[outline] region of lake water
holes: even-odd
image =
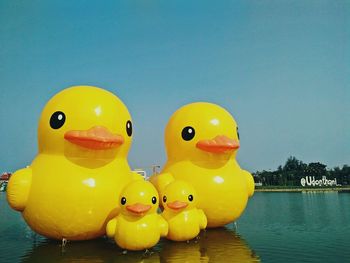
[[[350,193],[326,192],[322,193],[255,193],[242,217],[238,221],[236,225],[229,225],[225,228],[210,230],[201,233],[198,239],[188,242],[171,242],[164,239],[148,253],[140,252],[124,252],[116,247],[112,241],[102,238],[97,240],[81,242],[69,242],[63,249],[59,242],[51,241],[33,233],[26,225],[20,214],[10,209],[7,204],[5,193],[0,193],[0,262],[260,262],[350,262]]]

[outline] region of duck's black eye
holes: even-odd
[[[126,199],[127,198],[123,197],[121,199],[121,204],[124,205],[126,204]]]
[[[193,195],[189,195],[188,198],[188,200],[192,202],[193,200]]]
[[[55,129],[59,129],[60,128],[64,125],[66,118],[64,113],[60,111],[55,111],[57,112],[53,113],[50,119],[50,124],[51,128]]]
[[[187,127],[183,128],[182,133],[182,138],[186,141],[188,141],[194,138],[195,134],[195,130],[194,128],[190,126],[185,126]]]
[[[132,134],[132,124],[130,120],[129,119],[126,123],[126,131],[128,136],[130,137]]]
[[[163,198],[163,202],[166,203],[167,199],[167,198],[164,194]]]
[[[240,139],[240,137],[238,127],[236,129],[238,139]]]
[[[153,196],[152,199],[152,203],[155,204],[156,204],[157,200],[157,198]]]

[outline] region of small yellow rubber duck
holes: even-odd
[[[162,215],[168,223],[169,227],[167,238],[174,241],[186,241],[195,238],[199,234],[201,229],[205,229],[207,225],[207,218],[202,210],[196,208],[197,200],[197,196],[193,187],[184,181],[179,180],[175,180],[165,187],[162,197],[162,203],[164,210]]]
[[[214,104],[202,102],[187,104],[174,113],[167,124],[165,132],[165,142],[167,154],[167,161],[163,170],[160,174],[152,176],[150,180],[156,187],[159,192],[163,192],[165,186],[174,179],[186,181],[194,187],[198,196],[198,208],[202,209],[207,217],[208,223],[208,227],[218,227],[223,226],[237,219],[245,209],[249,197],[253,195],[254,191],[254,181],[252,175],[248,172],[240,168],[236,160],[236,155],[240,145],[239,140],[238,127],[231,114],[221,107]]]
[[[131,172],[127,159],[127,155],[132,141],[132,124],[130,115],[127,108],[119,98],[110,92],[96,87],[86,86],[76,86],[64,90],[55,95],[46,105],[41,115],[38,130],[38,147],[39,152],[29,167],[16,171],[10,179],[7,191],[8,202],[13,209],[21,212],[25,220],[32,229],[40,234],[53,239],[82,240],[95,238],[105,234],[106,223],[119,212],[115,205],[118,201],[119,195],[124,186],[135,179],[137,175]]]
[[[155,188],[150,182],[138,180],[131,183],[125,187],[120,196],[121,212],[117,217],[109,221],[107,225],[106,232],[108,237],[114,238],[119,247],[129,250],[142,250],[150,248],[157,244],[160,238],[166,236],[168,232],[168,224],[157,212],[159,201],[157,190]]]

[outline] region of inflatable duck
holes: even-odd
[[[117,217],[108,222],[106,232],[108,237],[114,238],[119,247],[130,250],[142,250],[150,248],[157,244],[160,238],[167,235],[168,231],[168,224],[157,212],[159,201],[157,190],[155,188],[150,182],[138,180],[127,185],[120,196],[120,203],[122,207],[121,212]]]
[[[167,161],[163,171],[159,174],[151,177],[150,181],[157,187],[158,191],[163,192],[165,186],[174,179],[185,181],[194,186],[198,196],[198,208],[203,210],[208,219],[208,227],[216,227],[223,226],[237,219],[245,209],[249,197],[253,195],[254,191],[254,181],[252,176],[249,172],[242,170],[236,160],[237,151],[240,147],[238,129],[237,125],[231,114],[221,107],[210,103],[199,102],[186,105],[175,112],[168,123],[165,132],[165,142],[167,154]]]
[[[95,238],[105,234],[106,223],[118,213],[118,209],[115,205],[118,201],[119,195],[124,186],[137,177],[129,168],[127,156],[132,140],[132,124],[130,115],[126,107],[120,99],[108,91],[96,87],[86,86],[76,86],[64,90],[55,95],[46,105],[41,115],[38,130],[38,154],[29,167],[16,171],[9,181],[7,195],[10,206],[14,209],[21,212],[25,220],[32,229],[43,236],[55,239],[82,240]]]
[[[197,196],[193,187],[184,181],[176,180],[166,186],[162,195],[162,203],[164,210],[162,215],[168,223],[169,227],[167,238],[174,241],[186,241],[195,238],[199,233],[201,229],[205,229],[207,225],[207,219],[203,211],[196,208],[197,200]]]

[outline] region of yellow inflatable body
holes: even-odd
[[[24,219],[33,230],[40,234],[53,239],[82,240],[95,238],[105,234],[106,223],[118,213],[118,201],[119,195],[124,186],[138,176],[131,172],[127,160],[127,155],[132,141],[132,126],[130,114],[120,99],[111,93],[99,88],[87,86],[76,86],[64,90],[55,95],[46,105],[41,115],[38,130],[38,140],[39,150],[38,154],[30,166],[14,173],[9,182],[7,192],[9,204],[12,208],[22,212]]]
[[[165,142],[167,153],[167,162],[161,174],[152,176],[150,180],[157,188],[161,193],[165,186],[172,180],[183,180],[194,186],[198,196],[198,208],[202,209],[207,217],[208,221],[208,227],[216,227],[223,226],[237,219],[245,209],[249,197],[253,195],[254,191],[254,181],[252,176],[249,172],[242,170],[236,160],[236,155],[237,151],[240,146],[239,141],[238,128],[236,123],[232,116],[226,110],[219,106],[211,103],[198,102],[186,105],[175,112],[168,123],[165,132]]]
[[[176,241],[186,241],[195,238],[199,233],[201,229],[205,229],[207,225],[207,220],[203,211],[196,208],[197,200],[197,196],[194,188],[184,181],[176,180],[166,186],[162,194],[162,205],[164,209],[162,215],[168,223],[169,227],[169,231],[167,237],[168,239]]]
[[[141,250],[150,248],[157,244],[160,238],[167,235],[168,231],[168,224],[157,212],[159,201],[157,190],[155,188],[152,184],[146,181],[137,180],[137,181],[131,183],[124,188],[120,197],[120,203],[122,207],[121,212],[117,217],[108,222],[106,232],[109,237],[114,238],[117,244],[122,248],[130,250]]]

